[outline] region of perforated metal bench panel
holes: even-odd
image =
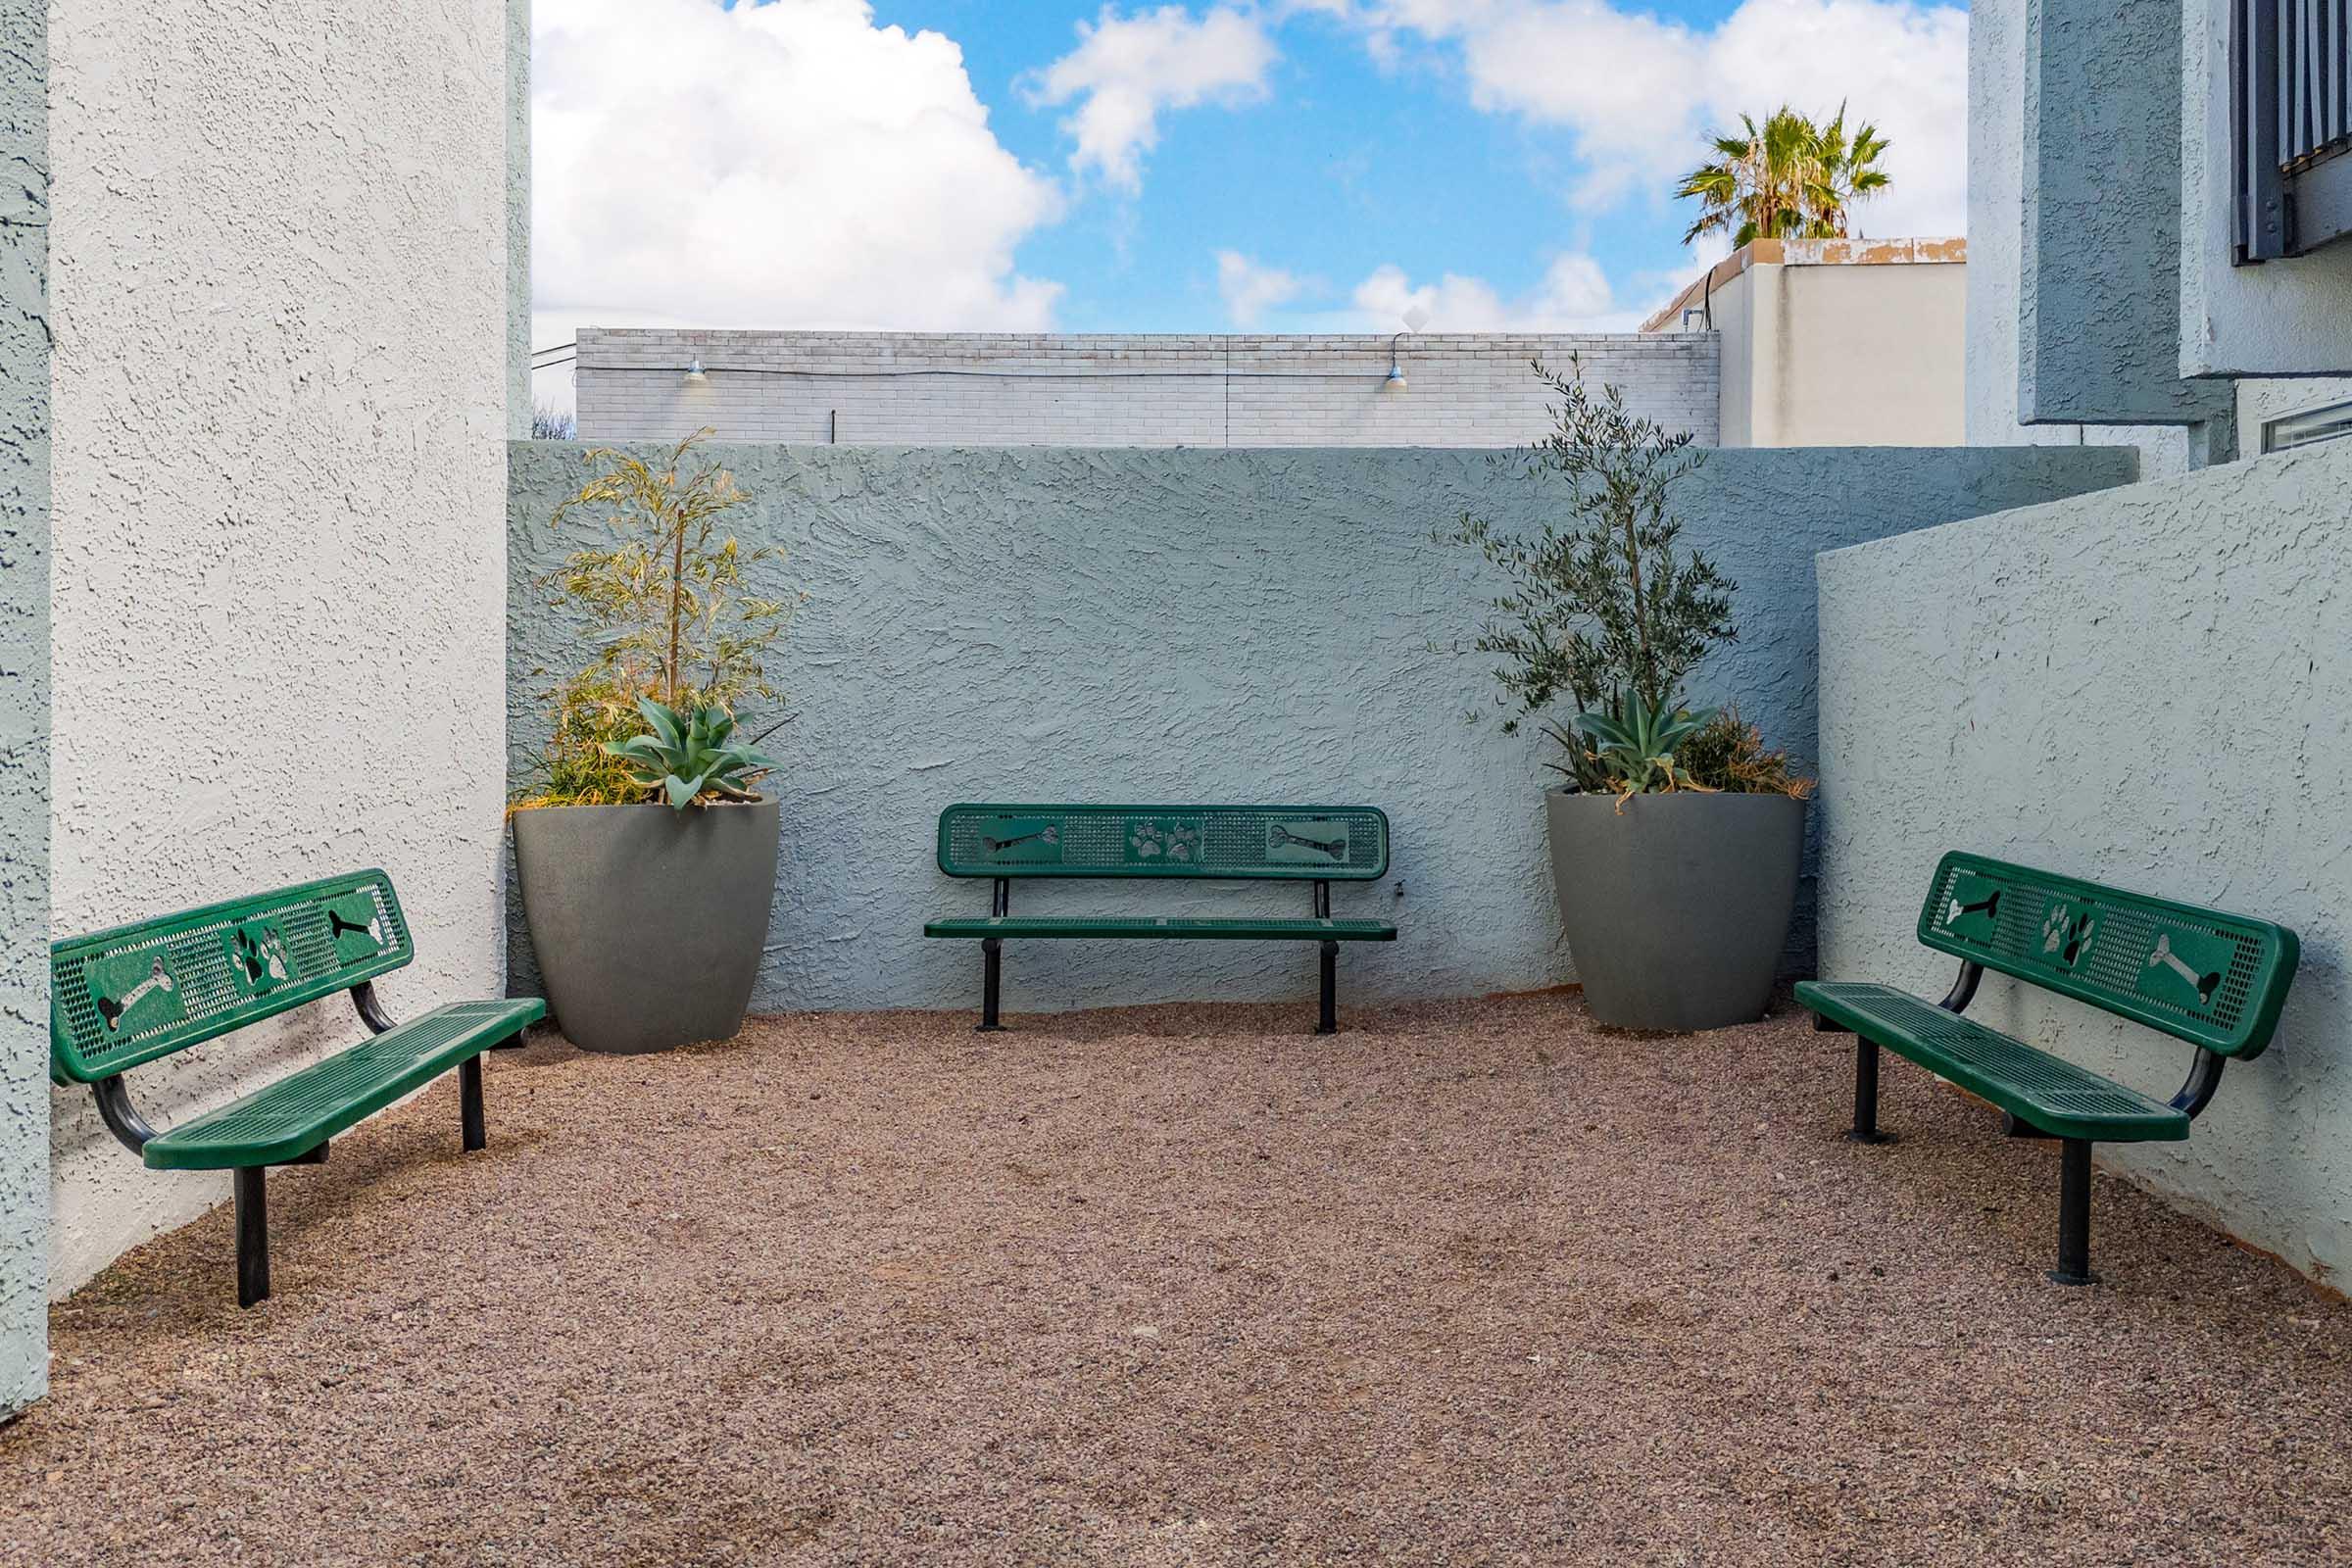
[[[281,1163],[298,1156],[544,1016],[544,1003],[527,1000],[455,1003],[295,1073],[256,1093],[155,1137],[141,1151],[147,1166],[161,1169],[219,1169]]]
[[[411,962],[412,937],[386,873],[368,870],[200,907],[53,944],[52,948],[51,1071],[56,1081],[91,1083],[347,988]]]
[[[2100,1142],[2176,1141],[2188,1138],[2190,1119],[2184,1112],[1900,990],[1875,983],[1802,982],[1796,987],[1797,1004],[1956,1083],[1989,1102],[2057,1137]]]
[[[1389,869],[1388,824],[1384,812],[1369,807],[1016,804],[957,804],[942,811],[938,829],[937,864],[947,875],[962,877],[1215,878],[1325,881],[1377,879]]]
[[[1916,928],[1922,944],[2080,1001],[2226,1055],[2253,1057],[2268,1047],[2300,957],[2296,933],[2275,923],[2123,891],[1980,856],[1951,853],[1942,858]]]
[[[1367,919],[1185,917],[1003,917],[943,918],[926,923],[926,937],[962,938],[1152,938],[1244,940],[1390,941],[1397,937],[1395,925]]]

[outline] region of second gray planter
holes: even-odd
[[[628,1054],[733,1036],[739,1029],[758,974],[775,886],[780,817],[777,802],[670,808],[662,806],[562,807],[518,811],[513,821],[524,911],[554,1019],[567,1039],[584,1050]]]
[[[1681,793],[1635,796],[1619,809],[1615,797],[1554,790],[1546,793],[1547,824],[1555,888],[1568,946],[1590,1009],[1601,1023],[1636,1029],[1686,1032],[1753,1021],[1764,1013],[1790,924],[1800,870],[1806,803],[1786,796]]]

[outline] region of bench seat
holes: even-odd
[[[2190,1119],[2186,1112],[1895,988],[1870,983],[1805,982],[1796,987],[1796,1002],[1819,1016],[1914,1061],[2052,1137],[2102,1142],[2181,1141],[2189,1137]]]
[[[493,1045],[509,1039],[545,1015],[544,1002],[527,999],[461,1003],[441,1007],[294,1073],[251,1095],[154,1137],[141,1150],[145,1164],[156,1169],[227,1169],[288,1163]]]
[[[1398,933],[1395,924],[1367,919],[1247,917],[1117,917],[1076,915],[1068,916],[1014,916],[943,918],[925,923],[926,938],[1158,938],[1231,940],[1395,941]]]

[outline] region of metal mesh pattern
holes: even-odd
[[[2189,1121],[2184,1113],[2099,1075],[1893,988],[1864,983],[1812,983],[1799,988],[1800,1003],[1958,1083],[1990,1102],[2056,1135],[2108,1141],[2185,1138]]]
[[[280,1160],[304,1152],[528,1024],[544,1012],[541,1003],[527,1001],[464,1003],[445,1007],[295,1073],[263,1090],[157,1137],[142,1151],[147,1163],[156,1168],[225,1168]]]
[[[285,1010],[409,962],[414,955],[410,933],[388,879],[381,871],[368,871],[182,912],[55,944],[52,949],[52,1072],[63,1081],[94,1081]]]
[[[1373,808],[1171,805],[958,805],[942,811],[937,851],[942,870],[953,876],[1180,877],[1236,879],[1363,880],[1381,877],[1388,867],[1388,824],[1384,813]]]
[[[1243,940],[1278,940],[1383,941],[1396,939],[1396,927],[1386,922],[1364,919],[1208,917],[1003,916],[942,919],[926,923],[925,936],[964,938],[1010,937],[1047,938],[1172,938]]]
[[[2228,1054],[2252,1055],[2267,1045],[2296,962],[2295,935],[2275,924],[2147,897],[1978,857],[1952,855],[1940,864],[1920,921],[1919,938],[1928,945]]]

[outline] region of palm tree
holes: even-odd
[[[1844,237],[1848,232],[1849,206],[1889,184],[1889,175],[1875,165],[1889,143],[1867,122],[1856,127],[1849,141],[1845,129],[1845,106],[1842,102],[1835,119],[1818,130],[1815,139],[1815,173],[1806,193],[1810,214],[1806,230],[1807,237]]]
[[[1847,136],[1844,105],[1825,127],[1784,104],[1759,126],[1749,115],[1740,116],[1744,133],[1710,136],[1709,141],[1720,157],[1686,175],[1675,194],[1701,201],[1700,214],[1684,235],[1685,243],[1710,232],[1730,232],[1735,249],[1760,237],[1841,237],[1848,233],[1849,206],[1887,185],[1890,177],[1875,165],[1889,144],[1867,122]]]

